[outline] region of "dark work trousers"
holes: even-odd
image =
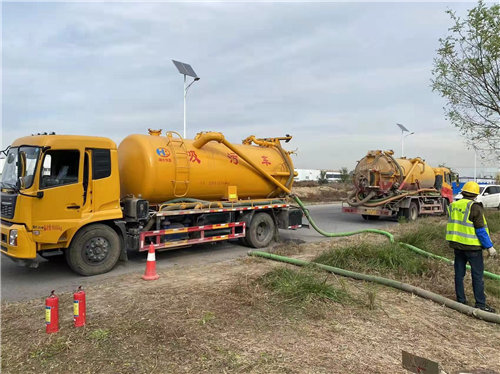
[[[484,268],[483,255],[481,250],[475,250],[471,251],[454,249],[455,257],[454,265],[455,273],[455,288],[457,301],[461,303],[466,303],[466,297],[464,289],[464,277],[466,273],[466,265],[468,261],[472,269],[471,270],[473,291],[476,303],[475,306],[478,307],[485,306],[485,301],[483,274]]]

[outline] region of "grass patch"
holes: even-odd
[[[41,360],[41,361],[45,363],[47,359],[51,359],[57,355],[70,349],[70,341],[64,337],[58,337],[56,340],[48,344],[44,347],[38,349],[30,354],[31,358],[37,358]]]
[[[489,210],[485,210],[485,217],[487,221],[489,230],[492,234],[496,233],[500,233],[500,211],[496,210],[491,210],[487,209]],[[500,243],[496,243],[498,247],[500,247]]]
[[[90,332],[88,336],[89,336],[90,339],[97,342],[101,342],[106,340],[109,338],[110,332],[108,329],[100,329],[100,328]]]
[[[336,302],[343,303],[349,299],[349,295],[345,290],[336,288],[327,282],[329,273],[319,272],[311,268],[305,268],[298,270],[283,268],[278,268],[269,272],[260,278],[263,285],[277,293],[287,300],[288,303],[295,304],[302,304],[317,300],[330,300]]]
[[[417,255],[394,244],[389,243],[375,244],[365,242],[357,245],[352,245],[337,249],[332,249],[318,256],[314,261],[324,264],[345,269],[362,272],[373,272],[386,274],[389,273],[401,275],[409,274],[416,275],[422,275],[430,270],[431,264],[428,259]]]
[[[414,223],[411,230],[403,233],[396,238],[396,241],[406,243],[423,249],[427,247],[434,246],[438,243],[443,244],[439,245],[440,249],[447,248],[448,246],[446,241],[444,240],[446,235],[446,227],[445,223],[437,223],[433,221],[421,218],[418,223]]]
[[[215,315],[215,313],[209,311],[204,313],[202,317],[199,322],[201,325],[205,325],[212,321],[216,318]]]

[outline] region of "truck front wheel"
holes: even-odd
[[[93,224],[83,228],[77,233],[68,249],[65,253],[67,262],[72,270],[81,275],[87,276],[105,273],[111,270],[116,264],[120,255],[120,241],[116,232],[108,226],[101,224]]]
[[[269,214],[263,212],[254,215],[248,228],[246,231],[246,241],[248,245],[254,248],[259,248],[266,247],[272,240],[274,236],[275,232],[275,224],[272,218]]]

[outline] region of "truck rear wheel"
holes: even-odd
[[[411,202],[408,209],[405,210],[404,215],[407,221],[410,222],[416,221],[419,215],[419,211],[418,206],[416,202]]]
[[[246,241],[248,245],[254,248],[259,248],[266,247],[273,239],[275,231],[275,224],[272,218],[269,214],[261,212],[254,215],[246,232]]]
[[[114,230],[108,226],[101,224],[94,224],[83,228],[77,233],[68,249],[65,253],[67,262],[72,270],[81,275],[87,276],[105,273],[111,270],[116,264],[120,255],[120,241],[118,236]]]
[[[398,218],[404,218],[407,222],[411,222],[416,220],[417,219],[419,215],[419,211],[418,206],[416,202],[411,202],[408,208],[401,208],[398,213]]]

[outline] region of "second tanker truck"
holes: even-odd
[[[443,167],[433,168],[420,158],[407,159],[403,158],[394,159],[392,151],[373,150],[368,152],[366,156],[359,161],[353,173],[352,181],[354,189],[349,195],[346,201],[347,205],[342,208],[343,212],[348,213],[360,214],[365,220],[377,219],[382,216],[393,216],[402,217],[410,221],[415,220],[419,215],[444,214],[448,206],[453,200],[452,185],[452,175],[450,169]]]
[[[46,134],[24,137],[16,140],[8,151],[1,181],[1,253],[16,261],[35,266],[37,254],[49,259],[56,255],[64,255],[70,267],[76,272],[83,275],[101,274],[112,269],[120,257],[126,259],[127,250],[146,251],[151,244],[157,249],[166,249],[237,238],[251,247],[265,247],[275,236],[278,228],[293,229],[301,226],[302,212],[290,206],[284,198],[290,191],[294,176],[294,168],[288,152],[282,148],[281,141],[288,142],[292,137],[258,139],[250,135],[239,145],[230,144],[221,133],[200,133],[191,141],[172,131],[161,137],[161,131],[150,130],[150,135],[130,135],[123,140],[118,148],[110,139],[99,137]]]

